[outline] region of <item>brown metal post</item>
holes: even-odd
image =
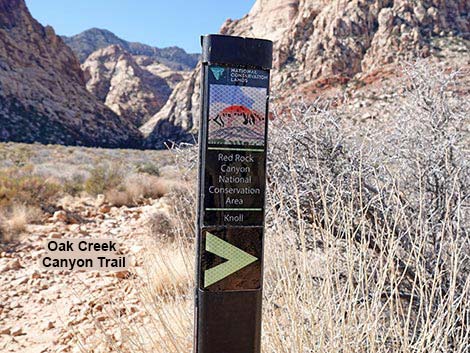
[[[197,233],[197,265],[195,301],[195,353],[260,353],[261,336],[261,312],[263,275],[263,252],[267,130],[268,126],[268,103],[270,71],[272,60],[272,42],[266,40],[216,35],[202,36],[202,108],[199,139],[200,155]]]

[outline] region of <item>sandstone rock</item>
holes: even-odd
[[[112,273],[114,277],[118,278],[119,279],[124,279],[129,277],[130,273],[128,270],[125,270],[121,271],[117,271]]]
[[[57,239],[62,237],[61,233],[57,232],[51,232],[48,236],[49,239]]]
[[[113,45],[118,45],[128,52],[133,55],[142,57],[146,60],[152,62],[157,61],[173,70],[189,70],[194,68],[197,62],[199,56],[196,54],[188,54],[182,49],[177,47],[159,48],[154,47],[140,43],[126,41],[118,37],[113,33],[107,30],[95,28],[92,28],[81,33],[71,37],[61,37],[65,42],[76,54],[82,63],[87,59],[89,55],[98,50]]]
[[[130,53],[126,52],[123,48],[117,45],[113,45],[103,49],[100,49],[89,56],[82,66],[87,82],[87,89],[102,101],[117,114],[131,120],[134,125],[139,126],[157,112],[159,111],[166,102],[171,92],[170,88],[164,79],[140,67],[136,62]]]
[[[274,65],[272,87],[274,95],[297,97],[301,93],[306,99],[314,87],[324,88],[344,84],[354,77],[382,70],[387,65],[399,62],[406,58],[425,57],[433,54],[432,38],[443,31],[456,33],[468,39],[470,24],[467,17],[470,10],[470,2],[463,0],[440,1],[380,0],[329,1],[323,0],[257,0],[249,14],[238,20],[229,20],[220,28],[223,34],[266,38],[274,41]],[[167,141],[194,141],[198,127],[200,83],[199,66],[186,82],[182,82],[176,87],[165,106],[140,128],[146,139],[146,147],[163,147]]]
[[[84,78],[78,61],[72,52],[54,32],[51,27],[44,27],[31,16],[23,0],[0,0],[0,82],[0,141],[34,142],[111,147],[139,147],[141,142],[141,136],[138,130],[124,118],[115,114],[86,90]]]
[[[55,328],[55,323],[51,321],[47,321],[43,323],[42,329],[45,331],[50,330],[54,328]]]
[[[182,82],[175,88],[167,102],[161,110],[144,124],[140,129],[146,138],[146,147],[165,148],[165,143],[174,141],[181,142],[194,142],[194,137],[197,132],[198,113],[200,106],[200,72],[201,65],[198,65],[195,70],[186,81]]]
[[[22,267],[18,258],[14,258],[8,262],[8,269],[11,270],[17,270],[22,268]]]
[[[98,194],[96,198],[95,205],[93,206],[97,207],[100,207],[101,206],[105,203],[106,199],[104,194],[100,194],[99,195]]]
[[[135,253],[139,253],[143,248],[143,246],[137,245],[132,245],[129,250],[131,251],[129,252]]]
[[[67,214],[65,211],[61,210],[62,211],[56,211],[53,216],[52,219],[54,222],[64,222],[64,224],[67,220],[68,219]]]
[[[0,258],[0,274],[9,270],[8,262],[9,262],[7,258]]]
[[[111,207],[108,205],[103,205],[99,208],[99,212],[104,213],[109,213],[111,211]]]
[[[107,319],[106,315],[100,315],[96,317],[95,320],[99,322],[107,321],[105,320]]]
[[[72,224],[71,226],[70,224],[69,230],[74,233],[76,233],[80,231],[80,225],[78,224]]]
[[[51,219],[53,222],[57,222],[76,225],[77,224],[82,222],[83,220],[78,213],[62,210],[59,211],[56,211]]]
[[[197,65],[197,59],[194,63],[190,70],[178,70],[168,66],[159,61],[154,59],[147,56],[137,55],[132,56],[136,62],[140,67],[165,80],[168,86],[173,90],[179,82],[186,80],[189,76],[192,70]]]
[[[17,327],[13,327],[10,332],[10,335],[15,337],[18,336],[23,335],[24,333],[22,328],[18,326]]]
[[[41,273],[37,270],[33,270],[33,271],[30,275],[30,279],[36,279],[41,278]]]

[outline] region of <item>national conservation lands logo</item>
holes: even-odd
[[[222,67],[218,67],[214,66],[210,68],[213,74],[217,81],[218,80],[223,76],[223,75],[225,71],[226,70]]]

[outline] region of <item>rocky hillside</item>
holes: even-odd
[[[131,123],[113,112],[86,90],[84,77],[77,59],[69,47],[56,35],[51,27],[44,27],[32,18],[23,0],[0,0],[0,141],[14,141],[113,147],[139,147],[141,142],[141,134]]]
[[[140,67],[131,54],[118,45],[112,45],[106,48],[98,50],[90,55],[82,66],[85,76],[87,89],[103,102],[117,114],[124,117],[131,121],[134,125],[139,126],[149,117],[157,113],[166,102],[171,92],[171,88],[164,79]]]
[[[224,34],[266,38],[274,41],[274,58],[273,89],[275,95],[290,96],[289,87],[295,87],[295,93],[307,98],[320,89],[347,84],[353,80],[363,80],[369,75],[380,78],[382,72],[407,58],[438,56],[441,49],[436,44],[436,40],[468,42],[470,38],[470,2],[463,0],[437,1],[389,0],[326,1],[322,0],[257,0],[249,14],[238,20],[227,20],[220,30]],[[192,139],[197,127],[199,107],[199,68],[196,68],[190,79],[178,86],[165,106],[140,129],[147,137],[147,146],[161,146],[164,141]]]
[[[64,41],[69,45],[82,62],[82,69],[85,73],[86,85],[88,90],[117,114],[132,122],[136,127],[140,127],[162,108],[177,83],[187,78],[199,59],[197,54],[188,54],[182,49],[175,47],[161,49],[138,43],[128,42],[118,37],[109,31],[93,28],[70,38],[63,37]]]
[[[96,28],[93,28],[71,37],[62,36],[64,41],[76,54],[82,63],[86,60],[89,55],[97,50],[113,45],[118,45],[132,55],[142,55],[150,57],[175,70],[186,70],[194,68],[197,63],[199,56],[198,54],[189,54],[179,47],[158,48],[136,42],[129,42],[120,38],[110,31]]]

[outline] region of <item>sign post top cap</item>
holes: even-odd
[[[201,36],[202,52],[202,61],[205,63],[214,63],[232,65],[248,66],[266,69],[272,69],[272,56],[273,44],[270,40],[214,34]]]

